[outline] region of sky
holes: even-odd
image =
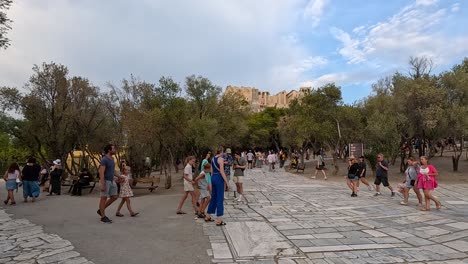
[[[344,103],[352,103],[371,94],[371,84],[398,71],[407,74],[409,56],[427,56],[435,63],[434,74],[448,70],[468,56],[468,2],[460,0],[276,0],[184,0],[124,0],[40,0],[15,0],[7,15],[14,21],[13,28],[8,34],[12,44],[7,50],[0,50],[0,86],[10,86],[22,89],[32,73],[32,65],[53,61],[67,66],[71,76],[83,76],[105,91],[107,82],[117,84],[132,74],[142,80],[155,83],[163,76],[170,76],[183,86],[185,77],[193,74],[207,77],[214,83],[224,88],[228,85],[253,87],[273,93],[298,89],[302,86],[318,87],[333,82],[342,88]]]

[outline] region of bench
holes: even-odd
[[[297,167],[297,171],[296,172],[302,171],[304,174],[305,167],[305,163],[301,163],[303,164],[298,164]]]
[[[68,193],[71,193],[72,190],[75,183],[76,184],[78,182],[79,178],[78,176],[73,176],[68,179],[62,181],[62,186],[70,186]],[[89,183],[91,184],[84,186],[82,186],[82,189],[86,189],[90,188],[89,194],[90,193],[92,193],[98,181],[99,180],[95,177],[94,176],[94,180]]]
[[[160,177],[140,177],[138,178],[133,178],[132,190],[133,189],[147,189],[151,192],[158,188],[158,185],[154,185],[160,182]],[[138,183],[143,184],[152,184],[149,186],[136,186]]]

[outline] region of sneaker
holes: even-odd
[[[312,176],[311,179],[316,179],[316,176]]]
[[[402,201],[401,203],[400,201],[400,205],[406,205],[404,206],[408,205],[408,204]]]
[[[327,177],[324,177],[324,180],[327,180]]]
[[[378,196],[382,194],[380,192],[376,192],[374,195],[374,196]]]
[[[243,197],[243,196],[244,195],[240,194],[237,200],[239,202],[241,202]]]
[[[98,209],[97,212],[98,215],[101,216],[100,209]]]
[[[112,223],[112,219],[111,221],[107,216],[103,217],[101,219],[102,224],[103,223],[110,223],[108,224]]]
[[[367,186],[369,191],[372,191],[373,189],[373,188],[370,184]]]
[[[391,197],[394,197],[395,196],[395,192],[392,192]]]

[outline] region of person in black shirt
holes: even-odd
[[[89,185],[92,179],[92,177],[88,169],[86,168],[84,168],[81,173],[80,173],[78,182],[75,183],[73,187],[72,194],[72,195],[76,195],[81,196],[82,194],[82,187],[87,186]]]
[[[376,178],[374,183],[376,187],[376,192],[374,196],[376,196],[381,195],[380,190],[380,184],[383,184],[383,186],[389,188],[391,192],[391,196],[393,197],[395,196],[395,192],[392,187],[389,183],[388,178],[388,172],[389,166],[388,162],[384,160],[384,156],[381,153],[377,155],[377,161],[376,174]]]
[[[369,191],[372,191],[374,188],[368,181],[366,178],[367,167],[366,166],[365,158],[364,156],[360,156],[359,159],[358,166],[359,164],[359,170],[358,175],[360,179],[360,181],[368,187]],[[358,188],[359,186],[359,181],[358,183]]]
[[[61,177],[63,173],[63,170],[61,166],[61,161],[62,160],[58,159],[54,161],[53,160],[54,165],[51,169],[50,176],[50,188],[48,196],[52,196],[53,194],[60,195],[61,193]]]
[[[28,202],[28,197],[32,197],[32,202],[35,202],[35,200],[40,194],[39,182],[39,177],[41,169],[40,165],[36,164],[36,159],[32,157],[28,159],[28,162],[22,171],[23,191],[24,202]]]
[[[348,179],[350,183],[350,185],[348,185],[352,188],[352,192],[351,197],[357,197],[358,188],[359,176],[359,166],[355,157],[353,156],[352,156],[347,160],[349,161],[348,174]]]

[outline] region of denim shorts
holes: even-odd
[[[101,197],[108,197],[117,196],[117,192],[118,190],[117,185],[115,181],[110,181],[106,180],[105,183],[105,192],[101,192]]]
[[[348,179],[352,181],[359,181],[359,176],[357,176],[353,174],[348,174]]]

